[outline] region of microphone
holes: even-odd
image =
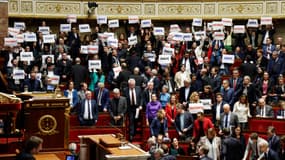
[[[119,128],[111,123],[109,123],[110,126],[118,131],[118,133],[116,133],[116,137],[119,137],[121,140],[124,136],[125,138],[125,135],[123,131]]]

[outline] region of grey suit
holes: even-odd
[[[248,142],[248,144],[247,144],[243,159],[244,160],[246,160],[247,157],[250,152],[251,152],[251,154],[249,158],[249,160],[253,160],[255,159],[262,154],[261,150],[260,149],[260,144],[264,142],[266,142],[266,140],[260,137],[258,137],[257,142],[257,146],[256,148],[256,143],[254,143],[249,137]],[[257,152],[256,150],[257,148]]]
[[[231,132],[235,131],[234,130],[239,124],[238,116],[234,113],[232,112],[230,112],[228,116],[229,116],[229,123],[227,128],[230,128]],[[221,115],[220,125],[220,129],[222,129],[226,128],[225,119],[226,121],[226,114],[223,112]]]
[[[125,97],[120,96],[118,100],[118,104],[116,104],[116,99],[114,98],[111,99],[109,108],[111,119],[111,124],[116,125],[121,125],[123,124],[124,116],[127,110],[127,101]],[[115,121],[114,117],[116,116],[121,116],[122,118],[117,121]]]
[[[271,106],[267,105],[265,105],[265,117],[268,118],[273,118],[274,116],[274,112]],[[262,116],[260,117],[264,117],[262,115],[262,111],[261,107],[257,107],[256,110],[257,115]]]

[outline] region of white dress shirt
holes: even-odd
[[[85,106],[83,118],[86,120],[92,120],[93,118],[92,111],[92,107],[91,100],[85,100]],[[89,107],[89,111],[91,112],[90,115],[90,119],[89,119],[88,115],[89,117],[88,113],[89,115],[88,108]],[[89,102],[89,105],[88,104]]]

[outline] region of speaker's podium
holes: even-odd
[[[32,93],[27,96],[24,94],[17,96],[25,97],[23,103],[24,120],[25,136],[27,138],[33,135],[41,137],[44,141],[43,146],[43,151],[56,150],[60,150],[67,149],[68,144],[69,132],[69,99],[63,97],[59,97],[54,94],[44,93]]]

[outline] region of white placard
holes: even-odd
[[[81,45],[80,52],[82,54],[88,54],[88,46],[86,45]]]
[[[128,23],[130,24],[134,24],[139,23],[139,17],[137,16],[128,16]]]
[[[88,53],[91,54],[97,54],[98,52],[98,45],[88,45],[87,49],[88,47]]]
[[[194,37],[196,41],[198,41],[202,39],[202,37],[206,37],[206,35],[205,31],[202,31],[198,32],[194,32]]]
[[[211,104],[212,106],[212,100],[210,99],[200,99],[200,101],[203,105],[204,110],[211,110],[212,109]]]
[[[107,41],[108,46],[116,48],[118,47],[118,39],[110,38],[108,38]]]
[[[222,55],[222,63],[224,63],[233,64],[235,59],[235,56],[233,55]]]
[[[213,28],[212,27],[212,23],[208,22],[210,23],[207,23],[207,29],[211,31]]]
[[[109,38],[113,38],[114,40],[115,36],[113,35],[116,35],[112,32],[105,32],[103,33],[107,36],[107,40]]]
[[[212,29],[215,30],[223,30],[224,27],[223,22],[219,21],[213,21],[212,24]]]
[[[14,37],[16,38],[18,43],[23,43],[24,41],[24,34],[19,34]]]
[[[104,42],[106,42],[108,37],[109,36],[103,33],[98,33],[98,39]]]
[[[60,80],[60,76],[54,75],[50,76],[47,78],[50,80],[50,84],[54,85],[58,85]]]
[[[171,24],[170,27],[170,33],[173,32],[180,32],[181,30],[178,24]]]
[[[184,34],[179,32],[175,32],[174,34],[173,32],[173,40],[178,41],[183,41],[184,35]]]
[[[224,32],[215,32],[213,36],[215,40],[224,40],[225,36]]]
[[[17,39],[15,38],[4,38],[4,45],[7,46],[14,47],[12,46],[17,46]]]
[[[174,48],[164,47],[163,48],[162,54],[165,55],[172,55],[170,56],[174,55]]]
[[[192,24],[192,26],[196,26],[201,27],[203,22],[204,21],[200,18],[194,18]]]
[[[232,32],[237,33],[245,33],[245,26],[243,25],[234,25],[234,31]]]
[[[79,24],[79,32],[82,33],[87,33],[91,32],[90,25],[88,24]]]
[[[60,24],[60,31],[63,32],[70,32],[71,30],[71,24]]]
[[[128,37],[128,45],[136,45],[138,43],[137,36],[130,36],[132,37]]]
[[[192,38],[192,33],[184,33],[183,36],[183,40],[186,41],[192,41],[193,37]]]
[[[155,62],[156,55],[152,53],[144,53],[144,56],[147,57],[150,62]]]
[[[13,72],[13,79],[25,79],[25,71],[24,70],[14,69]]]
[[[189,108],[188,108],[190,113],[195,114],[197,114],[199,112],[203,112],[203,110],[204,108],[202,103],[189,103]]]
[[[258,20],[256,19],[248,19],[247,26],[248,27],[258,28],[259,27]]]
[[[119,26],[119,20],[117,19],[115,20],[109,20],[108,23],[109,28],[118,28]]]
[[[165,35],[165,31],[164,27],[154,27],[153,30],[153,34],[156,36],[164,36]]]
[[[34,60],[33,53],[34,52],[21,52],[20,55],[20,61],[33,61]]]
[[[54,63],[54,55],[42,55],[42,63],[45,64],[46,64],[46,60],[49,56],[52,60],[52,63]]]
[[[70,23],[76,23],[77,21],[77,16],[75,15],[68,15],[67,18],[67,22]]]
[[[25,30],[25,26],[26,28],[25,23],[26,22],[14,22],[14,28],[20,29],[21,30]]]
[[[159,55],[158,63],[161,64],[170,64],[171,62],[171,55]]]
[[[43,35],[47,35],[50,34],[50,27],[48,26],[39,26],[39,30],[37,30],[43,34]]]
[[[25,42],[36,42],[37,41],[37,37],[35,33],[24,33]]]
[[[121,70],[121,66],[113,68],[114,76],[114,78],[117,78],[122,69]]]
[[[146,20],[141,20],[141,28],[146,28],[151,27],[152,23],[150,19]]]
[[[232,26],[233,22],[232,24],[232,18],[222,18],[223,25],[226,26]]]
[[[101,60],[89,60],[88,63],[88,69],[90,70],[94,69],[92,70],[101,69]]]
[[[51,34],[53,35],[43,35],[43,42],[46,43],[55,43],[55,35]]]
[[[107,16],[102,15],[98,15],[97,18],[97,24],[107,24]]]
[[[14,37],[20,33],[20,29],[16,28],[9,27],[8,30],[9,35],[10,35]]]
[[[272,17],[261,17],[261,25],[272,25]]]

